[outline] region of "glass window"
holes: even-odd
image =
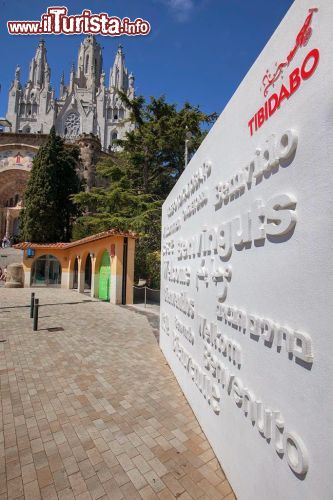
[[[58,260],[54,256],[50,255],[44,255],[35,260],[32,267],[31,278],[31,286],[57,286],[61,284],[61,266]]]
[[[68,138],[75,138],[79,135],[80,131],[80,117],[77,113],[71,112],[66,117],[64,126],[65,136]]]

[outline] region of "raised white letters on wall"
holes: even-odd
[[[286,19],[273,37],[200,147],[163,206],[161,261],[161,321],[160,344],[167,360],[210,442],[239,500],[286,500],[333,499],[333,488],[329,468],[333,455],[330,439],[332,388],[331,390],[333,346],[329,332],[333,321],[331,303],[333,299],[332,234],[333,221],[332,208],[333,178],[331,174],[333,125],[330,115],[332,109],[333,67],[332,50],[333,3],[319,0],[314,7],[309,0],[295,0]]]
[[[281,455],[285,455],[289,466],[296,474],[306,474],[308,467],[307,451],[301,439],[286,431],[284,421],[279,410],[266,408],[253,394],[242,379],[233,373],[232,369],[241,370],[243,359],[242,350],[234,334],[247,335],[259,345],[259,341],[280,355],[282,349],[290,359],[298,360],[310,366],[314,361],[312,340],[309,334],[283,325],[278,321],[270,320],[229,305],[226,301],[232,277],[232,268],[224,263],[231,261],[233,253],[248,249],[257,244],[263,246],[266,240],[273,243],[282,242],[291,235],[297,222],[297,200],[293,194],[282,192],[267,199],[257,198],[230,220],[224,217],[219,225],[205,225],[188,239],[184,239],[179,231],[177,240],[171,238],[181,227],[180,219],[167,225],[163,235],[162,252],[163,256],[162,273],[167,285],[164,289],[164,301],[184,314],[184,320],[175,315],[172,336],[173,350],[206,401],[217,415],[221,412],[221,394],[224,389],[234,400],[238,408],[243,408],[244,413],[266,439],[274,437],[275,449]],[[219,182],[215,188],[215,197],[211,200],[205,190],[205,202],[213,204],[217,213],[224,206],[236,201],[248,190],[255,190],[259,182],[268,182],[275,169],[275,175],[286,161],[292,162],[297,150],[298,138],[295,130],[289,129],[279,135],[272,134],[265,142],[264,147],[257,147],[253,160],[227,182]],[[214,283],[222,285],[216,290],[216,322],[209,322],[200,312],[200,305],[184,291],[192,283],[198,292],[201,282],[206,288]],[[210,175],[214,165],[207,161],[192,177],[175,201],[171,203],[167,213],[169,218],[195,193]],[[182,343],[193,345],[200,340],[203,345],[203,364],[193,358]],[[223,333],[223,325],[230,325],[234,331],[232,338]],[[186,317],[196,321],[197,329],[183,322]],[[162,321],[162,331],[169,320],[163,312]],[[169,288],[170,284],[183,286],[183,291]]]

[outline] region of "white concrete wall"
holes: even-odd
[[[161,347],[239,499],[333,499],[332,463],[333,459],[332,419],[333,337],[331,333],[333,318],[332,298],[333,286],[332,258],[333,226],[332,202],[333,180],[333,1],[296,0],[290,10],[249,72],[163,206],[161,325]],[[248,122],[276,91],[280,94],[282,83],[290,90],[289,76],[293,73],[295,87],[302,71],[304,76],[299,86],[261,127],[251,135]],[[272,73],[276,70],[275,63],[285,62],[295,45],[297,49],[289,65],[264,97],[262,80],[267,69]],[[311,20],[312,35],[304,45],[295,41],[311,8],[318,7]],[[197,181],[195,173],[204,172],[203,180],[173,213],[172,204],[191,181],[194,186]],[[215,194],[222,188],[226,196],[226,181],[241,188],[219,205]],[[204,205],[184,221],[184,212],[195,199]],[[202,246],[191,252],[189,243],[192,236],[202,237]],[[315,69],[316,55],[315,48],[320,52],[319,64]],[[265,409],[264,428],[260,414]],[[258,149],[257,161],[250,166]],[[241,171],[237,182],[235,175]]]
[[[121,304],[122,300],[122,273],[120,274],[115,274],[111,275],[110,292],[110,302],[114,304]]]
[[[31,286],[31,272],[29,271],[25,271],[24,274],[24,287],[28,287],[27,288]]]

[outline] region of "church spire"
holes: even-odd
[[[93,94],[96,92],[101,78],[103,61],[102,56],[102,51],[101,46],[97,43],[96,38],[92,35],[87,35],[81,44],[78,55],[78,72],[77,76],[78,80],[78,87],[81,88],[92,90]]]
[[[62,71],[60,82],[60,97],[61,99],[64,95],[65,91],[65,82],[64,71]]]
[[[128,89],[128,71],[125,65],[125,56],[123,50],[123,46],[119,44],[118,48],[113,66],[110,72],[110,89],[114,88],[118,90],[127,91]]]
[[[17,65],[15,71],[15,81],[19,87],[20,84],[20,77],[21,69],[19,65]]]
[[[50,69],[47,62],[45,42],[42,38],[39,42],[35,55],[32,60],[30,64],[29,73],[29,80],[34,88],[42,88],[46,84],[48,85],[50,81]]]
[[[72,63],[70,75],[70,92],[73,92],[74,88],[75,80],[75,66],[73,61]]]
[[[130,99],[133,99],[135,94],[135,87],[134,89],[135,79],[134,74],[131,72],[128,78],[128,89],[127,94]]]
[[[11,85],[11,89],[15,89],[20,90],[21,88],[20,76],[21,74],[21,69],[19,65],[17,65],[15,71],[15,75],[14,80],[13,80]]]

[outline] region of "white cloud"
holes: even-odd
[[[165,0],[165,2],[171,10],[172,10],[178,21],[186,21],[188,18],[191,12],[194,8],[194,4],[193,0]]]

